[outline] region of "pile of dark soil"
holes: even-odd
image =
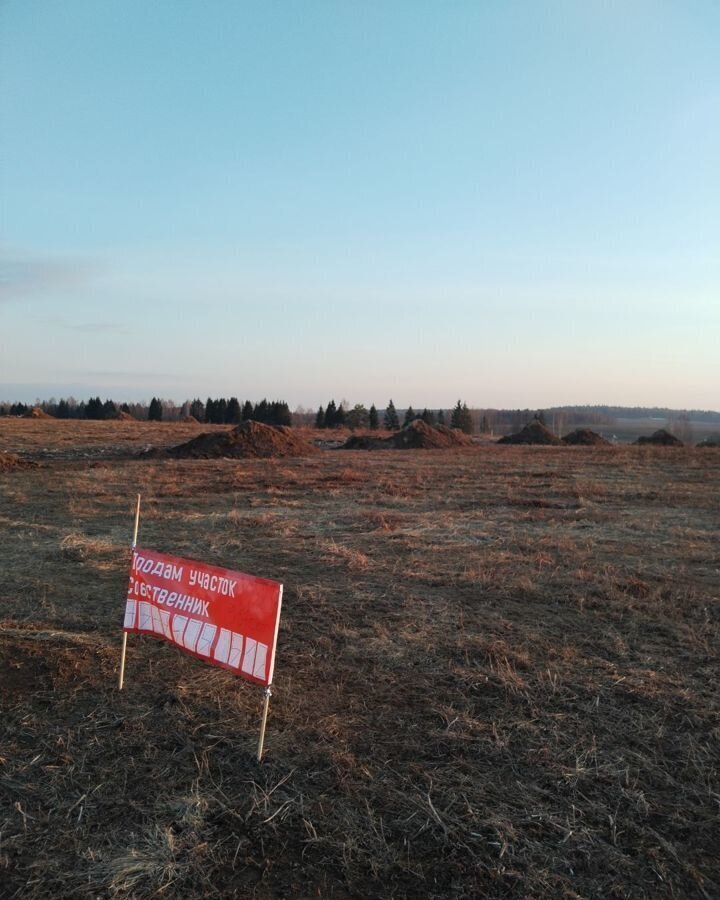
[[[589,429],[576,429],[563,437],[562,442],[569,445],[583,445],[608,446],[612,443],[597,433]]]
[[[377,438],[366,435],[352,435],[340,449],[370,450],[379,449],[446,449],[471,445],[473,440],[461,431],[443,426],[430,426],[421,419],[417,419],[388,438]]]
[[[664,429],[659,429],[649,436],[640,436],[635,443],[638,445],[675,446],[679,447],[684,445],[682,441],[674,435]]]
[[[365,450],[382,449],[388,447],[388,443],[387,439],[373,437],[366,435],[352,435],[342,446],[340,449],[359,450]]]
[[[26,418],[41,419],[50,419],[54,417],[47,413],[39,407],[34,407],[26,413],[24,417]]]
[[[191,415],[185,415],[181,421],[186,424],[199,424],[197,418]]]
[[[156,455],[167,455],[174,458],[208,459],[213,458],[261,458],[303,456],[317,453],[316,448],[310,444],[290,428],[283,426],[271,426],[252,421],[247,421],[228,431],[201,434],[187,442]]]
[[[472,441],[470,437],[457,429],[452,429],[442,425],[433,427],[429,425],[421,419],[413,421],[406,427],[393,435],[390,439],[393,446],[399,449],[441,449],[471,445]]]
[[[548,445],[558,445],[562,443],[550,430],[537,419],[528,424],[519,432],[505,436],[499,439],[497,443],[501,444]]]
[[[12,471],[36,467],[36,463],[23,459],[12,453],[0,452],[0,472]]]

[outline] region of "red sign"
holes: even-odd
[[[277,582],[135,547],[132,558],[124,624],[124,631],[153,634],[212,664],[226,668],[249,680],[266,686],[271,685],[282,598],[282,585]]]

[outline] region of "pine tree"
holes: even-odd
[[[437,413],[437,424],[444,426],[446,423],[445,409],[439,409]]]
[[[203,421],[205,414],[205,406],[199,398],[196,398],[190,403],[189,414],[200,422]]]
[[[369,428],[372,430],[378,430],[379,426],[379,419],[377,410],[374,404],[372,404],[369,411]]]
[[[325,411],[322,405],[318,409],[315,420],[315,427],[319,429],[324,429],[326,426],[326,416]]]
[[[163,413],[162,405],[159,399],[155,397],[153,397],[150,404],[148,412],[148,417],[149,421],[161,421]]]
[[[456,406],[453,410],[451,420],[451,427],[458,429],[468,434],[472,434],[474,427],[472,416],[466,403],[462,403],[459,399]]]
[[[335,415],[335,427],[338,428],[344,427],[346,423],[346,412],[341,401],[337,408]]]
[[[208,397],[205,404],[204,415],[204,419],[205,423],[212,423],[214,420],[214,414],[215,401],[210,397]]]
[[[407,427],[416,417],[416,415],[412,407],[413,406],[409,406],[407,410],[404,418],[403,427]]]
[[[327,406],[325,413],[325,428],[336,428],[337,408],[334,399],[331,399]]]
[[[241,420],[241,408],[238,399],[235,397],[231,397],[228,403],[225,416],[225,422],[229,424],[239,424]]]
[[[399,419],[392,399],[390,399],[384,415],[384,427],[388,430],[397,431],[399,428]]]
[[[61,419],[65,419],[69,418],[69,407],[67,401],[63,399],[61,399],[58,404],[56,416]]]
[[[104,402],[102,409],[102,419],[113,419],[117,418],[118,412],[116,405],[112,400],[108,399]]]
[[[435,415],[432,411],[425,408],[422,413],[420,417],[427,425],[434,426],[436,423],[436,419]]]
[[[253,405],[250,400],[246,400],[243,406],[242,413],[242,421],[248,421],[253,418]]]

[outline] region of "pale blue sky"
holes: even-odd
[[[198,395],[279,396],[308,406],[343,396],[354,402],[449,406],[461,395],[472,405],[526,407],[598,402],[720,408],[720,4],[716,2],[420,2],[232,2],[189,0],[4,0],[0,5],[0,399],[97,394],[133,399]]]

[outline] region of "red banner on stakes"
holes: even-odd
[[[124,624],[124,631],[155,635],[214,665],[221,666],[253,682],[267,686],[272,683],[275,653],[282,598],[282,585],[277,582],[144,549],[134,548],[132,558]]]

